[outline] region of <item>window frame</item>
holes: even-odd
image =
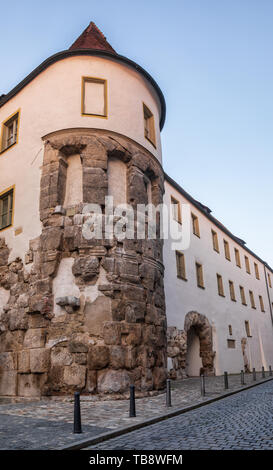
[[[240,268],[242,267],[241,263],[240,252],[238,248],[234,247],[235,258],[236,266]]]
[[[247,320],[245,320],[245,329],[247,337],[252,337],[250,326],[250,322]]]
[[[10,222],[8,225],[4,226],[1,228],[1,223],[0,226],[0,233],[3,231],[8,229],[12,227],[13,226],[14,218],[14,213],[15,193],[15,185],[12,186],[6,189],[2,192],[0,194],[0,209],[1,211],[1,202],[4,197],[10,195],[8,194],[12,194],[12,208],[7,212],[11,212],[10,221]],[[1,219],[3,214],[0,212],[0,219]]]
[[[151,111],[149,107],[143,102],[142,101],[143,106],[143,110],[144,130],[144,136],[153,146],[156,150],[156,139],[155,122],[154,115]],[[148,129],[146,125],[148,122],[148,126],[149,128]]]
[[[249,295],[251,308],[256,309],[256,306],[254,294],[252,290],[249,290]]]
[[[214,251],[215,251],[219,254],[220,253],[219,244],[218,236],[217,232],[216,232],[212,229],[211,228],[212,238],[213,247]]]
[[[20,112],[21,110],[20,108],[11,115],[3,121],[2,120],[1,128],[0,149],[0,155],[7,151],[13,147],[18,143],[19,137]],[[4,142],[6,139],[5,135],[7,126],[10,123],[14,122],[17,121],[17,125],[16,132],[15,141],[11,144],[7,146],[5,145],[4,147]]]
[[[201,238],[200,235],[200,231],[199,220],[198,216],[197,216],[192,212],[191,211],[192,227],[193,234],[199,238]]]
[[[224,288],[223,279],[222,275],[221,275],[218,273],[216,273],[217,281],[218,295],[222,297],[225,297]]]
[[[236,302],[236,298],[235,289],[234,282],[231,280],[229,280],[229,285],[230,299],[234,302]]]
[[[246,255],[244,255],[245,263],[246,272],[249,274],[251,274],[250,264],[249,257]]]
[[[224,248],[225,258],[229,261],[231,261],[230,251],[229,242],[225,239],[223,239]]]
[[[181,280],[187,281],[186,273],[185,256],[181,251],[176,250],[175,253],[176,257],[176,261],[177,277],[179,279],[183,279]],[[182,264],[180,266],[178,259],[182,260]]]
[[[262,314],[263,313],[265,313],[265,309],[264,302],[262,295],[259,295],[259,301]]]
[[[178,201],[175,197],[171,195],[171,199],[172,215],[173,221],[174,219],[177,223],[182,224],[181,208],[180,201]],[[173,209],[173,205],[177,206],[178,212],[178,217],[177,220],[174,216]]]
[[[196,271],[196,275],[197,285],[199,288],[205,289],[204,279],[203,266],[201,263],[195,262]]]
[[[106,119],[108,119],[108,95],[107,91],[108,87],[107,79],[95,77],[87,76],[82,76],[81,98],[81,115],[84,116],[91,116]],[[100,83],[104,84],[104,114],[89,113],[85,112],[85,82]]]
[[[240,285],[239,288],[240,292],[241,300],[242,305],[247,306],[245,291],[244,287]]]

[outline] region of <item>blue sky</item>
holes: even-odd
[[[49,0],[45,2],[29,0],[12,2],[1,2],[1,28],[0,33],[1,51],[0,93],[6,93],[47,57],[61,50],[67,49],[92,20],[98,25],[117,52],[134,60],[146,69],[156,80],[164,93],[167,105],[167,119],[162,135],[164,170],[196,198],[211,208],[214,216],[218,218],[236,235],[246,240],[249,247],[273,266],[272,236],[273,232],[272,204],[273,200],[273,91],[273,0],[140,0],[132,2],[121,0]]]

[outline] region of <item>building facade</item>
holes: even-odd
[[[93,22],[88,27],[68,50],[56,54],[45,61],[8,94],[0,97],[1,146],[0,161],[0,394],[10,396],[33,396],[72,393],[75,389],[87,393],[124,393],[132,381],[140,391],[163,389],[168,371],[173,378],[199,374],[201,369],[210,374],[221,374],[225,369],[235,373],[244,368],[267,366],[273,362],[272,293],[273,274],[271,269],[211,216],[209,210],[188,195],[163,172],[160,135],[165,119],[165,102],[160,88],[146,71],[130,60],[116,53]],[[114,208],[121,204],[130,204],[136,214],[137,205],[166,203],[183,224],[182,203],[191,204],[193,235],[189,249],[184,252],[171,251],[169,240],[163,241],[159,235],[160,220],[156,221],[157,236],[153,239],[147,237],[111,238],[105,228],[108,215],[105,196],[112,196]],[[89,238],[83,235],[89,220],[84,210],[86,204],[97,204],[102,211],[103,229],[102,237]],[[239,251],[241,267],[236,265],[235,250]]]

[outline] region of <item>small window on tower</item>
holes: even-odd
[[[1,152],[5,151],[7,149],[16,143],[17,143],[18,131],[19,110],[7,120],[3,123],[2,128],[1,137]]]
[[[13,198],[14,188],[12,188],[0,194],[0,230],[4,229],[12,225],[13,207]]]
[[[107,118],[107,84],[106,80],[98,78],[86,77],[82,77],[82,114],[87,115],[105,118]]]
[[[154,117],[153,115],[147,106],[143,103],[144,123],[144,134],[146,139],[150,141],[151,144],[155,147],[156,147],[155,128],[154,121]]]

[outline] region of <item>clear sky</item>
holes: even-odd
[[[210,207],[214,215],[236,235],[245,240],[251,249],[273,266],[273,218],[272,214],[273,194],[273,29],[273,0],[46,0],[30,0],[6,2],[1,0],[1,23],[0,36],[1,52],[0,93],[6,93],[45,59],[56,52],[67,49],[92,20],[100,28],[117,52],[130,58],[145,68],[157,82],[164,93],[167,105],[167,119],[162,135],[164,170],[197,199]]]

